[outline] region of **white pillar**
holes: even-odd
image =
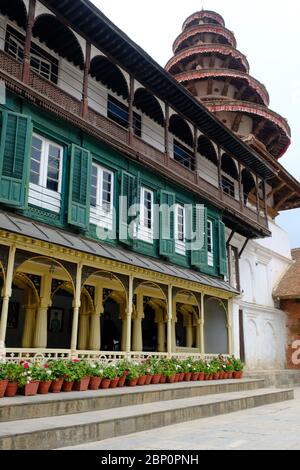
[[[89,327],[89,322],[90,316],[84,312],[83,311],[80,315],[79,322],[79,326],[78,345],[78,349],[81,351],[86,351],[88,347]]]
[[[33,346],[34,344],[34,348],[38,348],[47,349],[47,342],[48,320],[48,310],[51,305],[51,293],[52,279],[51,275],[47,275],[43,276],[41,286],[41,295],[40,304],[37,311],[35,328]]]
[[[132,350],[138,352],[142,352],[143,350],[142,324],[142,321],[144,317],[144,315],[143,294],[137,294],[137,302],[135,315],[133,321],[132,347]]]
[[[0,326],[0,353],[5,352],[5,344],[7,325],[9,303],[12,293],[12,285],[14,270],[14,264],[16,249],[15,245],[12,245],[9,250],[8,263],[7,267],[5,280],[3,288],[2,297],[2,306]]]
[[[89,350],[96,351],[101,351],[101,327],[100,320],[101,316],[104,312],[103,299],[103,287],[99,286],[96,286],[95,293],[95,312],[93,312],[90,318],[90,327],[89,346]]]
[[[128,304],[126,314],[127,312],[126,327],[126,352],[129,353],[131,352],[131,325],[132,321],[133,305],[133,276],[129,276],[129,285],[128,300]]]
[[[201,348],[201,353],[204,354],[205,354],[205,338],[204,334],[205,318],[205,310],[204,294],[201,294],[201,305],[200,320],[200,324]]]
[[[157,323],[157,348],[158,352],[165,352],[166,346],[165,348],[166,338],[166,326],[163,320]]]
[[[75,353],[77,348],[78,326],[79,320],[79,311],[81,303],[81,295],[82,285],[81,287],[82,279],[82,267],[84,266],[80,262],[77,266],[76,281],[75,291],[74,295],[73,312],[73,322],[72,326],[71,345],[71,350],[74,354]]]
[[[89,350],[94,351],[100,351],[101,349],[101,338],[100,313],[95,313],[90,316],[90,327],[89,346]]]
[[[32,306],[29,305],[24,307],[24,317],[25,315],[24,323],[22,339],[22,348],[31,348],[33,344],[34,329],[36,312],[36,307],[31,305]]]
[[[173,316],[173,300],[172,285],[168,285],[168,289],[167,308],[167,351],[169,355],[173,352],[175,352],[174,345],[174,335],[172,322]],[[176,337],[175,339],[175,348],[176,346]],[[175,311],[175,316],[176,314],[176,309]]]
[[[186,323],[186,347],[188,348],[192,348],[193,344],[193,328],[192,323],[190,318],[189,317]]]
[[[233,334],[232,330],[233,316],[233,299],[231,298],[232,299],[228,299],[227,316],[228,339],[228,351],[230,355],[233,354],[233,347],[234,349],[233,342]]]

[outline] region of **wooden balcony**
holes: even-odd
[[[7,89],[12,91],[33,103],[80,128],[85,132],[111,145],[131,158],[154,170],[187,190],[192,192],[224,211],[225,222],[227,217],[233,226],[245,228],[245,233],[249,233],[250,237],[269,236],[268,223],[266,216],[262,217],[256,210],[252,210],[239,201],[227,195],[221,190],[204,180],[198,173],[185,167],[169,156],[137,137],[132,135],[128,131],[111,120],[90,108],[88,109],[87,118],[83,120],[81,102],[54,84],[41,77],[31,69],[28,84],[23,83],[21,79],[23,66],[3,51],[0,51],[0,79],[4,80]]]

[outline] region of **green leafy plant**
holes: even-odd
[[[103,371],[103,378],[106,379],[112,380],[116,379],[119,375],[119,371],[116,365],[114,364],[109,364],[111,365],[106,366]]]
[[[61,360],[53,360],[48,362],[49,370],[51,371],[53,380],[58,380],[64,378],[67,372],[67,365],[65,361],[66,360],[59,359]]]
[[[0,381],[3,380],[7,380],[7,363],[5,362],[0,362]]]

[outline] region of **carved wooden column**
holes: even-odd
[[[22,73],[22,81],[27,84],[29,82],[30,64],[31,43],[32,39],[32,31],[34,23],[36,3],[36,0],[29,0],[29,10],[27,19],[26,32],[24,50],[23,66]]]
[[[128,121],[129,142],[129,145],[132,145],[133,141],[134,131],[134,115],[133,111],[134,95],[135,79],[131,74],[130,79],[130,87],[128,101],[129,108]]]
[[[103,287],[97,286],[95,290],[95,310],[90,318],[90,327],[89,346],[89,350],[96,351],[100,351],[101,347],[101,330],[100,319],[104,312],[103,299]]]
[[[165,105],[165,121],[164,134],[164,138],[165,154],[166,158],[168,158],[170,154],[169,151],[169,132],[170,116],[170,112],[169,107],[166,103]]]
[[[87,40],[86,45],[86,55],[84,68],[83,85],[82,93],[81,112],[81,116],[84,120],[88,118],[88,95],[89,77],[91,61],[91,44]]]
[[[240,162],[238,162],[238,172],[239,182],[238,180],[239,186],[239,196],[241,210],[243,208],[244,204],[244,199],[242,183],[242,167]]]

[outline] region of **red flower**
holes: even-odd
[[[48,369],[49,367],[50,366],[46,363],[44,366],[44,368]]]
[[[29,367],[29,365],[26,361],[23,365],[24,369],[28,369]]]
[[[73,359],[72,362],[74,363],[78,363],[81,361],[78,359]]]

